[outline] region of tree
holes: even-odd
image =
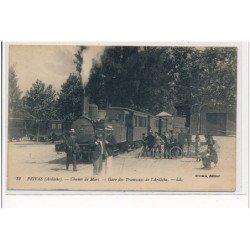
[[[9,116],[12,117],[20,117],[22,114],[22,105],[21,96],[22,92],[19,87],[18,85],[18,81],[17,76],[13,65],[9,69],[9,104],[8,108]]]
[[[198,132],[200,129],[200,115],[202,108],[206,106],[211,107],[213,106],[227,108],[227,110],[236,110],[236,100],[237,92],[236,94],[237,80],[237,49],[228,47],[229,48],[207,48],[200,52],[198,62],[193,69],[192,78],[192,83],[190,87],[191,102],[193,111],[197,110],[196,111],[198,115],[198,121],[197,119],[198,127]]]
[[[164,48],[150,47],[112,47],[107,49],[102,57],[100,65],[95,65],[91,74],[88,89],[92,102],[95,102],[99,107],[104,108],[111,106],[119,106],[136,109],[142,111],[150,112],[155,114],[165,109],[170,112],[175,112],[174,107],[174,88],[173,79],[174,75],[169,73],[163,65],[164,56],[163,58]]]
[[[60,118],[64,120],[72,121],[78,118],[82,115],[83,107],[83,97],[84,95],[83,86],[81,82],[80,77],[76,74],[70,74],[70,75],[66,82],[62,85],[57,103],[57,108],[59,115]]]
[[[23,99],[24,107],[25,112],[37,122],[37,141],[39,137],[40,121],[45,121],[58,118],[57,117],[56,104],[56,93],[54,89],[53,91],[52,85],[48,85],[46,88],[46,84],[39,80],[38,80],[34,83],[33,83],[31,88],[26,93]]]
[[[227,105],[235,110],[236,100],[237,58],[237,52],[236,48],[227,48],[211,47],[207,48],[185,47],[151,47],[111,47],[105,50],[104,54],[101,59],[101,64],[94,66],[91,73],[88,89],[92,102],[96,103],[100,108],[106,108],[109,106],[120,106],[148,112],[155,114],[164,110],[174,114],[177,110],[186,115],[188,126],[191,109],[197,112],[205,105]]]

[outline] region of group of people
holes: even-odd
[[[157,132],[153,133],[151,129],[146,137],[143,133],[143,141],[142,156],[149,156],[156,157],[158,154],[160,158],[164,155],[164,158],[171,158],[171,148],[174,146],[178,146],[181,150],[183,154],[184,150],[184,146],[187,145],[187,151],[185,152],[188,157],[190,154],[190,148],[192,141],[192,135],[188,129],[186,133],[181,129],[179,133],[175,133],[172,131],[165,131],[161,137]],[[214,147],[215,142],[211,135],[205,135],[206,141],[208,148],[208,152],[215,158],[215,162],[218,161],[217,153]],[[196,161],[201,161],[200,142],[200,137],[198,133],[195,136],[194,145]]]
[[[164,156],[164,158],[169,158],[171,157],[170,152],[171,147],[174,145],[178,145],[178,146],[183,152],[185,143],[187,140],[188,149],[188,153],[190,147],[192,136],[189,132],[185,134],[182,129],[178,134],[176,134],[172,131],[165,131],[161,137],[157,131],[153,135],[153,131],[151,129],[146,137],[144,133],[143,135],[143,153],[141,153],[145,156],[150,156],[154,157],[158,154],[160,157]]]
[[[106,136],[104,136],[104,129],[97,129],[94,142],[91,145],[91,156],[93,164],[93,174],[98,175],[102,173],[103,167],[103,160],[106,159],[105,173],[112,168],[112,162],[114,154],[114,151],[116,147],[116,140],[113,134],[112,135],[113,127],[108,125],[105,129],[106,133],[105,132]],[[65,151],[67,156],[66,165],[66,170],[69,170],[70,163],[74,164],[73,165],[73,171],[77,171],[76,161],[77,155],[80,150],[75,133],[75,129],[70,129],[69,135],[66,139],[65,144],[66,144]]]

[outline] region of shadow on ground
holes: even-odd
[[[62,157],[64,158],[61,158],[53,160],[47,162],[45,163],[52,164],[56,164],[65,165],[66,161],[66,157]]]

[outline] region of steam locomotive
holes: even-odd
[[[71,127],[75,130],[80,150],[80,158],[90,159],[91,153],[91,144],[93,143],[96,131],[99,129],[103,129],[105,132],[105,127],[109,125],[113,126],[113,133],[116,139],[117,143],[117,151],[127,151],[134,148],[139,147],[142,143],[143,134],[147,135],[148,131],[157,132],[160,134],[168,129],[173,129],[172,124],[166,119],[160,117],[154,116],[150,114],[141,112],[127,108],[119,107],[110,107],[105,110],[98,110],[97,105],[93,104],[89,104],[89,116],[84,116],[84,115],[72,123]],[[64,151],[65,147],[65,140],[55,142],[55,151],[60,152]]]

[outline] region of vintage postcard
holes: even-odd
[[[238,45],[184,45],[156,45],[148,44],[128,45],[56,44],[14,44],[6,44],[7,62],[7,71],[5,84],[8,98],[7,117],[7,159],[6,180],[7,190],[74,191],[157,191],[235,192],[236,188],[236,122],[238,74]]]

